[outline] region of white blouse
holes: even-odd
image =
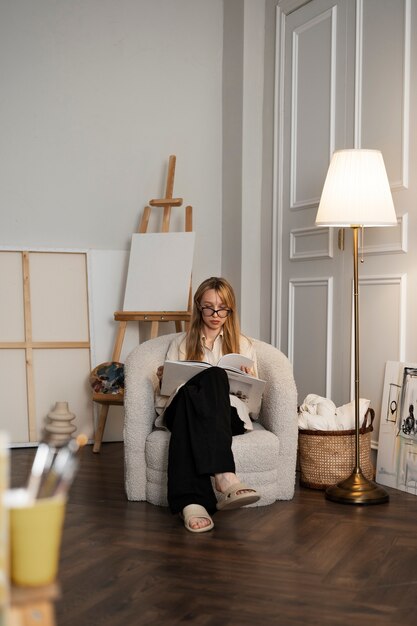
[[[165,360],[180,361],[186,360],[186,332],[177,334],[169,345]],[[204,347],[204,355],[203,360],[212,365],[217,365],[218,361],[223,356],[222,345],[223,335],[221,332],[216,339],[211,350],[205,346],[205,337],[201,336]],[[235,406],[239,417],[244,423],[245,430],[253,430],[252,421],[256,416],[250,416],[247,405],[237,396],[230,395],[230,400],[231,406]],[[155,407],[157,414],[157,418],[155,422],[155,426],[161,428],[165,427],[163,416],[163,411],[170,402],[175,394],[170,397],[166,396],[162,396],[159,392],[159,383],[155,395]],[[239,353],[253,360],[254,364],[254,376],[258,377],[258,373],[256,353],[253,343],[250,339],[243,335],[240,335],[240,348]]]

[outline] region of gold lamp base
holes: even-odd
[[[389,501],[389,494],[381,487],[375,483],[367,479],[359,468],[354,470],[352,474],[346,479],[335,485],[327,488],[325,494],[326,498],[332,501],[340,503],[362,505],[381,504]]]

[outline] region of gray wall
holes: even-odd
[[[247,334],[269,341],[271,325],[271,260],[272,250],[274,87],[275,65],[275,24],[276,0],[224,0],[223,68],[223,215],[222,272],[235,284],[241,311],[242,325]]]
[[[243,116],[243,76],[244,20],[244,3],[240,0],[224,0],[223,65],[223,204],[222,227],[222,273],[233,284],[238,302],[241,303],[241,268],[242,246],[242,138]]]
[[[0,246],[26,246],[115,249],[128,249],[144,205],[152,198],[163,195],[169,154],[177,154],[177,168],[174,192],[194,206],[197,245],[194,282],[221,269],[222,169],[222,58],[223,0],[89,0],[85,2],[60,0],[14,0],[0,4],[0,79],[2,87],[0,112]]]
[[[0,247],[23,247],[128,250],[144,205],[152,198],[163,195],[169,154],[178,155],[174,193],[194,206],[194,226],[197,236],[193,286],[209,275],[223,273],[236,288],[244,330],[249,334],[266,340],[270,338],[271,278],[273,107],[275,0],[95,0],[68,2],[64,0],[16,0],[0,4],[0,75],[3,97],[0,101]],[[174,218],[174,228],[183,229],[182,219]],[[150,229],[159,229],[155,219]]]

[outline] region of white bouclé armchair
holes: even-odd
[[[262,494],[257,506],[270,504],[277,500],[290,500],[294,493],[298,431],[297,424],[297,394],[291,365],[285,355],[269,344],[254,339],[258,361],[259,377],[267,381],[259,418],[254,424],[254,430],[233,438],[232,448],[238,477],[244,482],[257,489]],[[125,370],[125,423],[124,427],[125,487],[128,500],[147,501],[156,505],[167,506],[166,488],[167,478],[166,474],[170,433],[153,427],[155,418],[154,401],[154,388],[157,383],[156,372],[158,366],[163,364],[167,348],[175,334],[170,334],[146,341],[135,348],[126,359]]]

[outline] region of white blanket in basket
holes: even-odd
[[[355,428],[355,409],[353,401],[338,408],[332,400],[313,394],[308,394],[299,408],[298,419],[298,427],[302,430],[350,430]],[[359,412],[360,426],[362,426],[364,418],[370,404],[370,400],[360,398],[359,407]]]

